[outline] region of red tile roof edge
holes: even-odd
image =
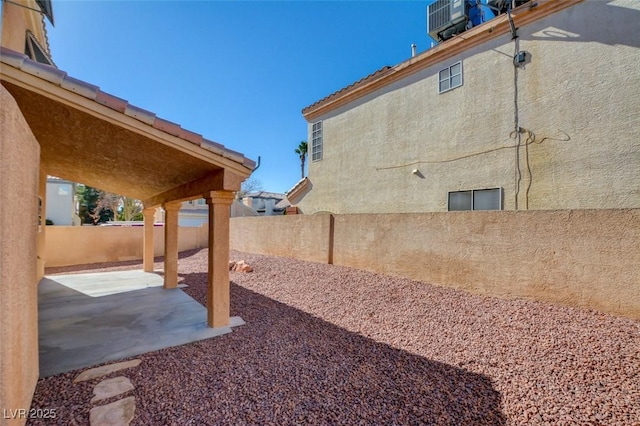
[[[374,81],[382,77],[390,72],[394,67],[390,66],[385,66],[381,68],[361,79],[329,95],[306,107],[302,109],[302,114],[305,114],[312,109],[333,99],[334,98],[351,91],[363,85]]]

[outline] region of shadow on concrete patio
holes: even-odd
[[[38,285],[40,377],[45,377],[110,361],[118,360],[147,352],[209,338],[231,332],[231,326],[242,325],[242,319],[234,318],[230,327],[209,328],[206,322],[207,313],[203,306],[179,289],[166,290],[162,287],[163,279],[158,275],[137,270],[66,275],[47,276]]]

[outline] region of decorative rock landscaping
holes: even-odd
[[[637,425],[640,417],[640,321],[598,312],[536,302],[485,297],[414,281],[332,265],[232,252],[231,259],[244,259],[256,269],[252,274],[231,272],[231,313],[243,317],[247,324],[224,336],[144,354],[140,366],[125,372],[134,385],[135,413],[131,425],[170,424],[394,424],[501,425]],[[31,408],[55,408],[60,424],[86,424],[95,382],[72,382],[75,372],[40,379]],[[180,259],[179,274],[190,287],[184,291],[205,305],[207,290],[207,250],[200,250]],[[31,419],[29,424],[48,424]]]

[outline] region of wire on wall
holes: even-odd
[[[514,65],[514,130],[516,137],[515,164],[515,210],[519,210],[519,197],[522,174],[520,164],[520,149],[522,141],[520,130],[519,121],[518,87],[518,67]],[[514,57],[518,54],[519,48],[519,38],[514,37],[514,46],[515,50]]]
[[[536,136],[532,131],[525,129],[520,126],[519,108],[519,67],[527,61],[527,52],[520,52],[520,45],[516,26],[508,8],[508,15],[512,38],[514,42],[513,69],[513,102],[514,106],[513,129],[509,136],[510,138],[516,140],[514,145],[500,147],[484,151],[469,154],[453,158],[441,160],[424,160],[391,166],[383,167],[376,167],[377,171],[413,166],[420,164],[435,164],[452,162],[473,157],[487,154],[506,149],[514,149],[514,198],[515,210],[518,210],[520,206],[521,190],[523,175],[521,156],[521,150],[524,149],[524,165],[526,168],[526,186],[524,196],[524,208],[529,210],[529,195],[532,187],[533,179],[533,175],[530,158],[529,146],[534,143],[541,144],[546,140],[552,140],[566,142],[570,140],[570,136],[566,132],[559,130],[565,137],[559,138],[545,137],[538,141],[536,140]],[[526,138],[523,143],[523,135],[526,134]]]
[[[488,150],[467,154],[462,156],[439,160],[417,160],[412,162],[389,166],[377,167],[374,169],[377,171],[389,170],[413,166],[421,164],[436,164],[449,163],[504,150],[515,149],[519,146],[515,144],[513,145],[499,147]],[[536,136],[533,132],[526,129],[519,129],[527,134],[527,137],[520,147],[526,147],[533,144],[541,144],[546,140],[562,142],[567,142],[571,140],[570,136],[566,132],[559,130],[563,137],[545,137],[540,140],[536,140]],[[512,131],[510,135],[511,138],[515,138],[521,133]]]

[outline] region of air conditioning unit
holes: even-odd
[[[514,6],[518,6],[531,0],[437,0],[427,6],[427,31],[430,37],[439,42],[444,41],[473,27],[481,24],[492,19],[501,13],[505,13],[507,9]]]
[[[465,31],[468,19],[466,12],[466,0],[437,0],[427,7],[427,32],[435,41],[444,41],[459,33]]]

